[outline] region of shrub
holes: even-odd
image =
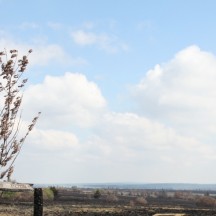
[[[3,191],[1,195],[1,198],[8,200],[14,200],[16,195],[16,193],[14,192],[7,191]]]
[[[56,198],[58,194],[58,189],[57,191],[56,187],[53,186],[48,188],[53,192],[54,198]]]
[[[196,203],[198,206],[214,207],[216,206],[216,199],[212,197],[208,196],[201,196],[203,197],[198,197],[198,199]]]
[[[43,188],[43,199],[46,200],[53,200],[54,198],[54,194],[53,190],[52,190],[49,188]]]
[[[107,201],[110,202],[117,202],[119,200],[117,196],[113,194],[109,194],[106,198]]]
[[[16,195],[16,200],[21,201],[25,201],[25,202],[29,201],[33,201],[34,197],[33,199],[33,194],[35,194],[31,191],[26,191],[22,192],[17,192]]]
[[[13,201],[33,201],[33,193],[32,191],[18,192],[7,191],[3,191],[1,195],[1,199]]]
[[[136,198],[135,202],[140,205],[146,205],[147,204],[147,200],[143,197],[140,197]]]
[[[101,193],[99,189],[97,189],[94,194],[94,198],[97,199],[99,199],[101,197]]]

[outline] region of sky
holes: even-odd
[[[22,106],[22,132],[38,111],[42,112],[36,126],[28,137],[16,162],[13,179],[19,182],[44,183],[130,183],[216,183],[215,165],[216,161],[216,17],[215,9],[216,4],[214,0],[134,0],[37,0],[33,1],[23,0],[0,0],[0,50],[18,49],[20,56],[32,49],[26,74],[29,82],[25,88]]]

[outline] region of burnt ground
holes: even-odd
[[[74,205],[67,203],[56,202],[54,203],[44,204],[44,216],[152,216],[156,214],[162,213],[166,215],[170,214],[173,216],[176,214],[183,214],[186,216],[216,216],[216,210],[212,209],[196,209],[161,207],[133,207],[109,206],[105,206],[97,205],[99,206],[83,205]],[[28,216],[33,215],[33,203],[18,203],[14,204],[0,204],[0,216]]]
[[[58,193],[55,195],[54,200],[45,198],[43,208],[44,216],[111,216],[152,216],[156,214],[162,214],[172,216],[178,215],[179,216],[216,216],[216,199],[212,197],[208,196],[194,194],[190,192],[181,191],[177,193],[175,191],[175,196],[169,196],[163,191],[155,191],[133,190],[128,191],[110,190],[101,190],[101,195],[97,198],[94,197],[95,189],[58,189]],[[34,204],[32,198],[29,202],[28,200],[22,201],[18,199],[10,200],[0,199],[0,216],[28,216],[33,215]],[[199,200],[206,198],[203,203]]]

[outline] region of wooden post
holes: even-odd
[[[42,216],[43,214],[43,193],[42,188],[35,188],[34,191],[34,216]]]

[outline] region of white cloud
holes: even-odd
[[[42,181],[51,182],[53,178],[58,179],[59,182],[63,181],[60,176],[55,177],[55,171],[49,167],[54,167],[69,181],[82,181],[87,179],[92,182],[107,181],[138,181],[142,182],[171,181],[196,182],[196,179],[207,182],[206,178],[213,179],[216,175],[206,171],[216,161],[215,130],[216,115],[214,98],[216,90],[214,85],[216,66],[216,59],[214,55],[201,51],[197,46],[191,46],[176,54],[175,58],[164,64],[159,64],[147,72],[145,76],[136,86],[133,90],[140,108],[139,114],[126,112],[118,113],[108,109],[106,101],[96,83],[89,81],[83,74],[66,72],[63,76],[47,76],[41,84],[29,86],[24,95],[24,110],[30,116],[29,112],[34,113],[42,111],[41,117],[34,132],[28,138],[29,147],[24,148],[24,154],[31,155],[31,163],[35,166],[42,160],[44,164]],[[61,167],[68,168],[69,163],[71,172],[64,172]],[[36,157],[41,150],[40,158]]]
[[[42,130],[35,128],[32,132],[30,136],[31,136],[31,145],[34,149],[35,148],[42,150],[57,151],[68,151],[69,149],[73,149],[71,150],[78,148],[79,142],[77,137],[73,133],[69,132],[62,131],[49,129],[47,130]]]
[[[35,129],[28,139],[27,144],[28,151],[24,150],[24,154],[27,154],[26,159],[30,153],[31,157],[30,162],[39,171],[44,173],[42,177],[37,182],[53,182],[53,180],[60,182],[64,182],[63,177],[67,176],[67,181],[82,181],[87,178],[88,182],[107,181],[122,181],[122,179],[127,179],[127,181],[156,181],[157,178],[161,181],[172,181],[169,179],[179,179],[182,175],[186,175],[189,170],[194,168],[194,166],[200,166],[200,168],[206,163],[209,155],[211,155],[215,161],[215,156],[211,150],[207,147],[202,146],[198,141],[192,138],[179,135],[176,131],[163,125],[132,113],[106,113],[94,130],[83,140],[84,129],[79,138],[71,132],[67,132],[52,130],[41,130]],[[57,169],[58,173],[62,173],[62,178],[53,176]],[[54,118],[50,127],[59,122]],[[185,181],[189,180],[193,181],[189,174],[188,177],[183,179]],[[30,177],[34,179],[39,179],[34,173]],[[69,174],[59,171],[64,168]],[[37,168],[40,163],[44,164],[43,167]],[[62,127],[63,131],[65,126],[63,123]],[[172,176],[168,175],[172,171]],[[40,155],[39,159],[36,155]]]
[[[105,119],[103,123],[103,127],[98,130],[98,134],[108,143],[112,143],[112,148],[119,148],[125,151],[129,152],[130,155],[134,155],[134,159],[140,156],[146,155],[147,150],[151,155],[155,152],[159,152],[163,155],[167,155],[172,158],[177,156],[176,152],[183,153],[192,154],[196,154],[197,156],[209,159],[216,159],[216,158],[212,152],[215,149],[210,146],[204,145],[197,139],[192,137],[179,134],[178,131],[173,128],[166,126],[164,123],[152,120],[148,118],[139,116],[139,115],[132,113],[108,113],[105,115]],[[173,155],[169,155],[170,151],[175,153]]]
[[[216,131],[215,123],[216,121],[216,87],[215,83],[216,77],[216,57],[210,53],[202,51],[196,46],[192,46],[183,50],[176,54],[175,58],[164,64],[160,65],[156,65],[154,69],[148,71],[146,75],[136,87],[134,93],[140,106],[140,110],[143,114],[151,117],[166,123],[172,127],[176,128],[179,132],[199,138],[202,137],[204,141],[209,142],[208,137],[213,137]]]
[[[119,51],[126,51],[128,50],[128,46],[124,43],[120,42],[116,36],[110,36],[106,34],[97,34],[89,31],[77,30],[78,31],[73,31],[71,34],[73,41],[77,44],[82,46],[91,45],[95,45],[99,47],[99,48],[111,53],[115,53]]]
[[[68,57],[62,48],[58,45],[52,44],[54,45],[41,46],[33,48],[34,51],[30,57],[31,64],[38,65],[45,65],[51,62],[52,61],[57,61],[63,63],[65,59],[66,63],[67,62],[69,61]]]
[[[3,36],[1,37],[0,38],[0,48],[1,46],[3,50],[5,47],[8,51],[11,49],[16,49],[19,51],[19,55],[25,55],[27,54],[29,49],[33,49],[33,51],[29,57],[30,62],[30,66],[37,65],[46,65],[53,62],[57,62],[63,64],[85,64],[86,62],[84,59],[80,58],[73,58],[65,52],[63,48],[60,46],[56,44],[52,44],[36,43],[38,44],[32,43],[27,43],[17,42],[11,39],[4,36]]]
[[[42,84],[35,85],[31,86],[26,90],[24,99],[25,101],[24,107],[33,112],[41,111],[44,116],[46,123],[50,126],[55,122],[59,124],[58,128],[65,127],[62,125],[77,125],[83,127],[88,127],[94,124],[96,120],[95,118],[99,116],[99,113],[106,107],[106,102],[96,84],[87,80],[85,76],[81,74],[68,72],[63,76],[47,76]]]
[[[81,30],[79,30],[75,32],[71,32],[73,33],[71,34],[74,41],[76,43],[80,45],[86,45],[95,44],[97,42],[97,38],[99,38],[93,33],[89,32],[85,32]]]

